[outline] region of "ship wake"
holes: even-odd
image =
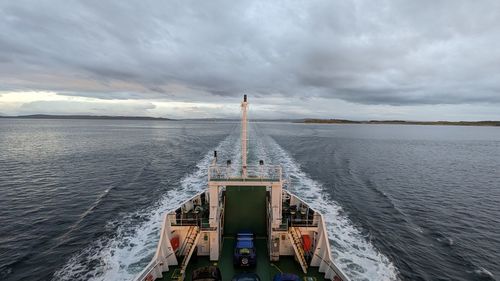
[[[313,208],[321,212],[325,219],[330,239],[333,258],[339,267],[353,280],[399,280],[397,270],[391,261],[376,249],[364,235],[354,225],[344,213],[340,205],[325,192],[322,185],[309,177],[306,173],[301,170],[300,166],[287,151],[282,148],[272,137],[265,135],[259,131],[256,125],[250,126],[250,132],[252,147],[254,154],[251,158],[258,159],[262,159],[269,163],[278,164],[282,166],[285,177],[289,179],[288,190],[302,198]]]
[[[170,190],[151,208],[129,214],[113,222],[109,222],[110,228],[117,229],[112,237],[105,237],[98,239],[86,248],[73,256],[61,269],[54,274],[54,280],[132,280],[150,261],[156,249],[161,225],[161,219],[164,213],[174,208],[194,195],[207,188],[207,168],[212,158],[211,150],[198,162],[195,170],[181,179],[178,189]],[[266,163],[281,164],[286,177],[290,179],[289,190],[305,200],[314,208],[323,213],[331,240],[332,252],[335,261],[352,280],[397,280],[397,271],[393,264],[370,243],[343,213],[341,207],[332,199],[328,197],[322,185],[312,179],[302,171],[299,164],[273,139],[269,136],[261,134],[254,125],[249,127],[249,162],[256,161],[263,159]],[[239,130],[236,130],[226,138],[214,149],[219,151],[219,159],[232,159],[234,165],[239,166],[241,156],[239,143],[240,141]],[[133,223],[137,218],[141,218],[142,223]]]
[[[168,191],[153,207],[126,215],[118,220],[109,222],[109,228],[116,229],[113,237],[103,237],[97,240],[86,248],[73,256],[63,267],[54,274],[53,280],[132,280],[150,261],[155,253],[159,237],[162,217],[164,213],[171,210],[207,187],[207,169],[213,156],[211,150],[198,162],[194,171],[183,177],[177,189]],[[219,151],[220,159],[235,159],[235,164],[239,165],[240,152],[238,144],[240,139],[237,129],[214,148]],[[131,223],[136,221],[140,218],[141,223]]]

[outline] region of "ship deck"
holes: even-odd
[[[255,272],[260,276],[262,281],[268,281],[272,280],[274,275],[281,272],[297,274],[304,281],[324,280],[324,274],[319,272],[317,267],[308,267],[308,274],[304,274],[299,263],[295,261],[294,256],[280,256],[279,262],[271,262],[269,256],[267,244],[266,215],[266,210],[267,194],[265,186],[240,186],[227,186],[225,193],[225,198],[224,233],[222,245],[222,250],[219,257],[219,261],[210,261],[208,256],[193,256],[190,261],[186,270],[185,279],[190,281],[193,270],[202,267],[212,265],[218,266],[221,271],[222,275],[224,281],[230,281],[234,275],[243,272]],[[236,233],[243,229],[253,232],[257,237],[255,241],[255,245],[257,250],[257,266],[254,268],[242,268],[234,267],[232,259]],[[168,272],[163,272],[163,278],[157,280],[167,281],[176,280],[172,277],[178,274],[179,267],[171,266]],[[308,279],[303,277],[312,277]]]
[[[309,267],[307,275],[303,273],[299,264],[294,259],[292,256],[281,256],[279,262],[270,262],[267,247],[267,238],[256,238],[256,244],[258,259],[256,268],[238,268],[233,266],[232,258],[234,239],[233,237],[224,237],[221,255],[219,261],[209,261],[209,257],[193,257],[188,266],[185,280],[191,280],[191,273],[196,269],[205,266],[214,265],[219,267],[221,271],[223,280],[230,281],[235,274],[243,272],[255,272],[260,276],[262,281],[271,281],[274,275],[281,272],[292,273],[296,274],[303,280],[311,281],[314,280],[325,280],[323,273],[318,272],[318,267]],[[163,272],[163,278],[157,280],[169,281],[174,280],[172,277],[177,267],[170,267],[169,272]]]

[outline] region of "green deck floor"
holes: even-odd
[[[191,260],[187,269],[186,277],[185,281],[190,281],[192,271],[200,267],[211,265],[215,265],[220,268],[224,281],[230,281],[233,276],[241,272],[255,272],[261,277],[262,281],[271,281],[275,274],[281,272],[294,273],[301,277],[301,280],[306,280],[304,277],[314,277],[308,280],[325,280],[323,274],[318,272],[318,268],[312,267],[308,268],[308,274],[303,273],[299,264],[295,261],[293,257],[280,257],[280,262],[270,262],[267,250],[267,243],[265,238],[257,239],[256,243],[258,259],[256,268],[238,268],[233,266],[232,261],[232,254],[235,241],[233,237],[224,237],[223,248],[219,262],[210,262],[208,257],[199,257]],[[159,280],[170,281],[172,274],[175,271],[176,267],[171,267],[169,272],[164,272],[164,278]]]
[[[230,186],[226,188],[225,212],[224,217],[224,236],[234,236],[241,231],[248,231],[253,233],[257,236],[267,236],[266,224],[266,196],[267,192],[265,187],[251,186]]]

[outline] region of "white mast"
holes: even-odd
[[[241,135],[241,144],[242,164],[242,174],[243,178],[246,178],[247,174],[247,113],[248,105],[247,100],[247,96],[245,93],[243,101],[241,104],[242,114],[241,126],[242,130]]]

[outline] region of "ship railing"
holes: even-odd
[[[169,214],[169,219],[172,226],[196,226],[200,227],[201,230],[212,230],[213,228],[214,227],[210,227],[209,218],[199,217],[201,218],[178,218],[177,219],[176,214]]]
[[[319,267],[319,272],[325,273],[325,279],[332,280],[336,280],[347,281],[349,280],[345,274],[333,261],[329,238],[328,233],[323,215],[319,214],[318,237],[316,238],[318,244],[315,251],[312,259],[310,265]]]
[[[152,260],[148,265],[136,278],[135,280],[138,281],[142,281],[147,280],[148,276],[153,276],[153,272],[155,268],[159,265],[159,262]]]
[[[312,217],[304,218],[288,218],[289,222],[290,222],[290,226],[295,227],[318,227],[319,223],[320,217],[318,214],[314,214]]]
[[[281,223],[278,227],[274,227],[273,230],[278,231],[288,231],[288,227],[318,227],[319,223],[319,215],[315,215],[315,217],[311,219],[292,219],[288,217],[283,217]]]
[[[319,271],[325,274],[325,279],[330,280],[339,280],[347,281],[349,280],[339,267],[337,267],[333,260],[329,240],[328,233],[323,215],[308,205],[297,196],[288,190],[283,190],[283,203],[284,207],[297,206],[295,210],[295,214],[291,213],[286,214],[283,219],[287,219],[290,226],[306,226],[317,227],[318,236],[316,240],[318,244],[315,251],[310,265],[319,267]],[[313,212],[313,217],[311,221],[309,212]],[[288,212],[284,209],[285,214]],[[291,184],[289,180],[287,184]],[[336,275],[338,278],[334,279]]]
[[[203,218],[180,218],[176,217],[176,214],[169,214],[169,219],[172,226],[201,226],[203,221],[204,221]]]
[[[283,218],[287,220],[288,225],[294,227],[318,227],[320,220],[320,216],[318,212],[312,208],[297,196],[287,190],[283,190],[283,197],[282,206]]]
[[[163,216],[163,221],[161,230],[160,237],[156,251],[151,261],[144,270],[139,273],[134,280],[137,281],[145,281],[154,280],[161,277],[163,272],[168,270],[169,265],[177,265],[177,260],[175,256],[175,253],[170,242],[171,228],[170,222],[167,214]]]
[[[229,165],[225,166],[217,165],[211,165],[208,170],[209,181],[281,181],[282,177],[282,170],[281,166],[277,165],[261,165],[247,166],[246,171],[246,177],[244,177],[241,168]]]
[[[318,257],[323,262],[325,263],[327,268],[324,270],[327,271],[333,272],[342,279],[339,280],[348,281],[347,277],[345,277],[345,274],[341,272],[338,268],[331,260],[324,259],[323,260],[321,256],[317,255],[314,256]],[[344,278],[341,277],[344,276]],[[333,280],[335,280],[334,278]]]
[[[153,280],[162,277],[162,272],[168,271],[170,266],[178,265],[176,256],[170,241],[172,226],[174,226],[177,221],[176,214],[176,209],[174,209],[169,211],[163,216],[160,237],[155,254],[150,262],[136,277],[133,281],[140,281]],[[179,205],[184,206],[189,202],[191,202],[195,199],[200,197],[206,191],[202,191]],[[187,225],[192,225],[192,218],[183,218],[180,222]],[[202,229],[204,224],[203,217],[200,216],[198,219],[201,223]]]
[[[176,214],[169,214],[169,219],[172,226],[198,226],[200,220],[196,218],[176,218]]]

